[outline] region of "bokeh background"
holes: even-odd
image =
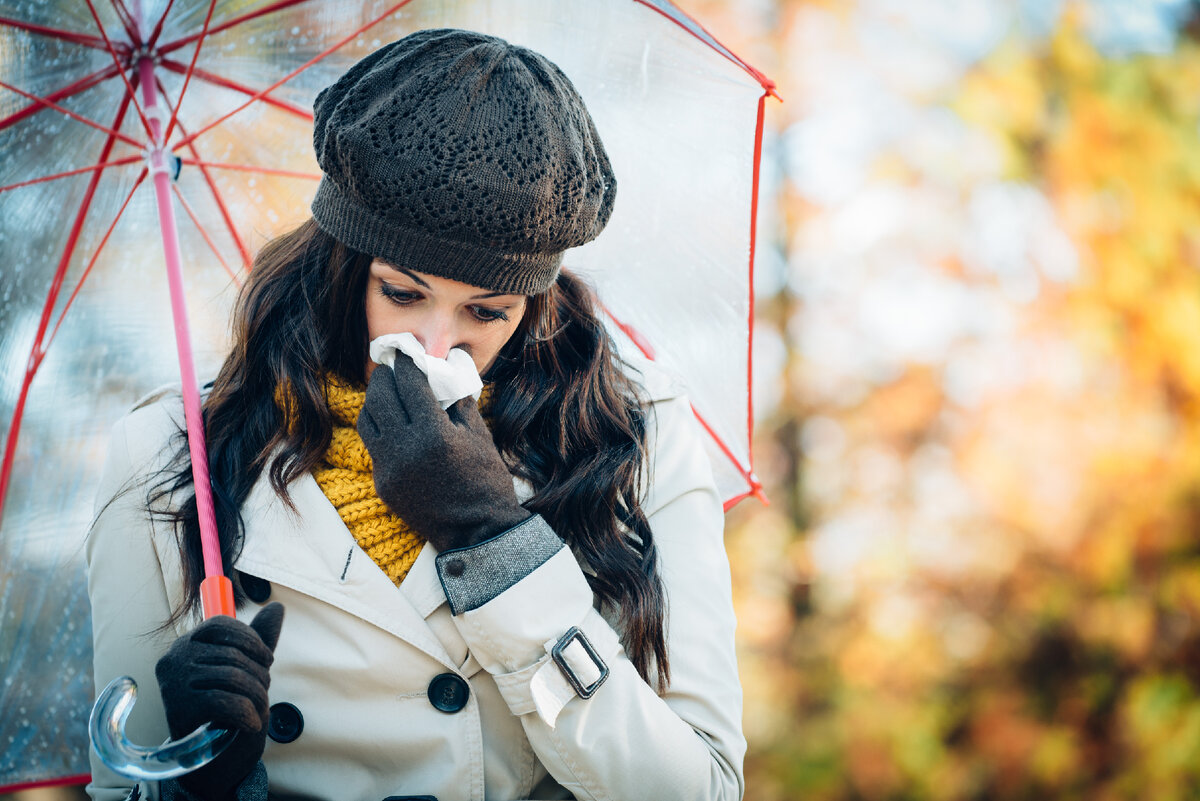
[[[1200,8],[1177,0],[848,0],[690,4],[780,83],[769,162],[777,217],[765,220],[758,276],[758,469],[774,502],[767,508],[745,502],[730,515],[729,546],[735,574],[749,753],[749,799],[1200,799],[1200,451],[1196,426],[1200,393],[1200,194]]]
[[[730,513],[727,540],[733,568],[746,708],[747,799],[837,801],[1200,798],[1200,228],[1200,7],[1184,0],[679,0],[721,40],[777,81],[784,102],[769,104],[758,256],[756,345],[757,466],[772,502],[745,501]]]

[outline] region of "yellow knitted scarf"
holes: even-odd
[[[313,471],[316,481],[335,508],[361,548],[386,574],[398,586],[410,570],[425,540],[390,511],[375,491],[371,457],[356,428],[357,419],[365,400],[365,389],[347,384],[336,376],[330,376],[326,389],[326,396],[334,421],[333,435],[321,465]]]
[[[357,430],[357,419],[365,401],[365,388],[352,385],[335,375],[330,375],[325,386],[326,401],[334,420],[333,434],[321,464],[313,471],[316,481],[360,546],[398,587],[414,564],[425,539],[393,513],[376,494],[371,457]],[[488,414],[492,387],[486,384],[479,400],[481,411],[490,426]],[[276,401],[286,410],[286,392],[281,387]]]

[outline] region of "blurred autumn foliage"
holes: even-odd
[[[776,110],[779,219],[766,223],[765,241],[775,243],[783,276],[759,301],[759,339],[766,355],[779,353],[777,377],[761,377],[757,462],[773,504],[738,506],[729,525],[746,702],[748,799],[1089,799],[1200,799],[1200,59],[1196,6],[1176,2],[1169,46],[1121,48],[1096,31],[1102,3],[1064,3],[1039,29],[1011,3],[943,4],[862,2],[698,3],[696,11],[778,78],[785,104]]]

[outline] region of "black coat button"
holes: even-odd
[[[276,742],[285,744],[295,741],[303,731],[304,723],[303,717],[299,709],[291,703],[282,702],[272,705],[269,711],[268,736]]]
[[[271,585],[267,580],[239,571],[238,578],[243,591],[248,599],[258,604],[264,604],[269,599],[271,592]]]
[[[458,577],[462,576],[465,570],[465,564],[462,559],[456,558],[452,558],[446,562],[446,573],[453,577]]]
[[[436,676],[431,682],[428,689],[428,696],[431,703],[436,709],[448,713],[455,713],[461,710],[466,706],[469,696],[469,686],[464,679],[454,673],[447,673]]]

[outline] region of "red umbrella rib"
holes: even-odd
[[[0,187],[0,193],[32,185],[70,177],[90,172],[96,172],[97,174],[107,168],[124,166],[142,161],[143,157],[139,155],[127,157],[110,161],[99,162],[94,165],[45,176]]]
[[[766,504],[768,500],[762,490],[762,486],[752,471],[741,463],[730,448],[711,426],[703,415],[697,410],[695,406],[691,405],[693,413],[699,423],[721,451],[734,466],[750,487],[749,492],[727,502],[723,508],[727,511],[740,500],[751,494]]]
[[[165,20],[169,14],[174,4],[175,0],[169,0],[168,4],[159,18],[151,34],[147,40],[146,49],[153,52],[164,27]]]
[[[135,21],[122,0],[112,0],[113,7],[125,30],[131,41],[140,46],[142,43],[139,30]]]
[[[55,110],[91,127],[99,130],[127,144],[139,149],[143,146],[142,143],[126,135],[80,115],[50,100],[22,90],[0,79],[0,87],[34,101],[48,108]]]
[[[85,0],[99,31],[112,58],[119,74],[134,105],[147,136],[148,141],[152,139],[152,130],[149,123],[136,99],[136,92],[127,75],[115,48],[107,34],[95,8],[93,0]]]
[[[183,139],[176,146],[188,143],[245,109],[294,77],[355,39],[364,32],[394,13],[413,0],[401,0],[390,7],[376,17],[320,53],[267,88],[258,92],[244,103]]]
[[[259,98],[265,103],[273,106],[303,119],[310,123],[314,120],[312,113],[300,107],[269,96],[263,96],[256,90],[227,78],[200,68],[196,68],[192,71],[196,77],[209,83],[241,93],[248,96]],[[163,58],[160,63],[165,68],[178,74],[184,74],[187,69],[186,65],[172,59]]]
[[[702,25],[694,18],[672,3],[661,0],[634,0],[640,4],[654,11],[682,28],[726,58],[739,66],[758,81],[768,95],[779,97],[775,93],[775,82],[729,49],[718,40]]]
[[[148,169],[143,168],[134,183],[113,220],[110,224],[80,277],[74,289],[62,309],[52,331],[47,338],[43,347],[43,352],[48,350],[53,341],[67,314],[86,281],[111,235],[137,190],[144,181],[148,174]]]
[[[211,36],[253,19],[306,2],[309,0],[281,0],[281,1],[230,19],[208,31],[207,35]],[[183,47],[201,37],[202,33],[196,33],[165,44],[157,50],[161,54],[165,54]]]
[[[601,309],[644,355],[648,359],[652,361],[656,360],[656,353],[654,348],[646,338],[637,329],[615,316],[609,308],[599,301],[599,298],[593,297]]]
[[[44,97],[40,97],[34,102],[19,111],[0,119],[0,130],[7,128],[36,113],[50,107],[52,103],[80,93],[116,75],[117,67],[111,66],[84,77]]]
[[[208,168],[223,169],[270,175],[317,180],[321,179],[321,174],[287,170],[250,165],[212,162],[185,158],[180,160],[185,164],[195,165]]]
[[[185,146],[191,152],[200,168],[201,174],[209,187],[227,229],[241,256],[244,269],[249,270],[252,260],[248,249],[238,232],[223,198],[207,167],[200,163],[200,155],[193,141],[188,141]],[[165,102],[170,103],[170,99],[161,81],[157,81],[158,88]],[[179,128],[184,137],[189,136],[186,129],[181,122]],[[207,232],[197,223],[203,235],[208,238]],[[182,196],[176,191],[179,196],[182,202]]]
[[[734,453],[693,404],[691,408],[695,417],[719,449],[742,476],[750,487],[749,491],[726,502],[723,509],[727,511],[739,501],[752,494],[765,504],[767,500],[760,483],[750,467],[743,465]],[[595,299],[603,313],[622,331],[647,359],[656,361],[655,349],[638,329],[618,318],[598,299]],[[753,414],[751,410],[750,415],[750,425],[752,426]]]
[[[0,520],[3,520],[3,508],[11,475],[24,408],[32,381],[38,370],[45,353],[43,342],[55,304],[62,288],[66,273],[76,248],[82,229],[101,177],[103,166],[117,140],[110,136],[103,146],[97,167],[89,168],[94,171],[76,216],[61,258],[55,272],[43,309],[12,418],[6,443],[3,460],[0,464]],[[119,128],[127,111],[131,97],[124,97],[114,118],[113,129]],[[140,157],[134,157],[129,161],[136,161]]]
[[[199,219],[191,205],[180,191],[177,184],[172,183],[171,187],[176,197],[214,255],[227,273],[237,286],[241,287],[241,279],[232,269],[225,260],[216,245],[214,241]]]
[[[753,164],[749,229],[749,289],[748,294],[749,310],[747,322],[747,430],[748,434],[747,449],[749,463],[753,468],[753,432],[754,428],[753,381],[753,351],[755,308],[754,277],[754,268],[756,255],[758,206],[766,97],[774,92],[769,87],[765,94],[759,98],[757,109],[753,156]],[[765,497],[759,495],[760,499],[765,501]]]
[[[91,774],[76,775],[44,780],[37,780],[0,787],[0,794],[14,794],[26,790],[88,784],[91,780]]]
[[[217,0],[211,0],[201,31],[201,35],[196,44],[191,60],[184,77],[184,81],[175,105],[172,109],[171,117],[162,135],[162,143],[170,142],[171,135],[177,123],[178,110],[182,105],[193,74],[200,51],[207,35]]]
[[[0,16],[0,24],[14,28],[45,36],[59,39],[83,46],[99,49],[107,49],[104,40],[99,37],[37,24],[7,17]],[[123,52],[128,52],[128,47],[124,45],[118,45]]]

